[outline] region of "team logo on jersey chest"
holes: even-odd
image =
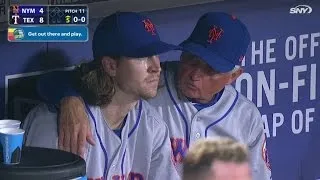
[[[127,177],[123,175],[114,175],[112,178],[112,180],[144,180],[144,178],[142,174],[138,173],[130,172]]]
[[[265,139],[263,144],[262,151],[262,156],[265,163],[268,169],[271,170],[271,165],[269,159],[268,153],[266,145],[266,139]]]
[[[182,163],[183,159],[185,156],[188,149],[186,143],[185,139],[181,138],[172,138],[174,137],[170,138],[172,151],[173,153],[173,159],[175,164],[180,163]]]
[[[144,180],[144,176],[142,174],[138,173],[130,172],[127,176],[123,175],[113,175],[111,180]],[[108,180],[104,177],[99,177],[101,178],[88,178],[88,180]]]

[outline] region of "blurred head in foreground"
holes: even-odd
[[[250,167],[248,150],[246,146],[233,140],[225,138],[213,139],[208,138],[195,142],[190,148],[184,160],[184,166],[183,179],[186,180],[202,179],[205,180],[251,180],[251,171]]]

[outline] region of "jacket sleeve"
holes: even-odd
[[[50,111],[48,105],[44,104],[39,104],[39,105],[32,109],[29,113],[24,121],[23,128],[25,131],[24,140],[24,144],[27,146],[39,147],[57,149],[58,145],[58,137],[57,114],[54,112]]]

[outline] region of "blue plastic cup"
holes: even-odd
[[[21,157],[21,153],[24,135],[25,131],[23,129],[13,128],[1,128],[0,131],[0,162],[5,164],[8,165],[16,164],[20,163]]]
[[[4,120],[0,120],[0,129],[5,128],[20,128],[21,123],[22,122],[18,120],[6,119],[2,119]]]

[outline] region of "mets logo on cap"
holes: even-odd
[[[151,33],[152,35],[156,35],[156,30],[154,25],[151,21],[150,19],[146,19],[142,21],[144,24],[144,28],[145,28],[147,32]]]
[[[269,159],[268,152],[266,146],[266,140],[265,138],[262,149],[262,154],[263,160],[264,160],[266,165],[269,170],[271,170],[271,165]]]
[[[211,44],[212,43],[215,41],[219,40],[222,36],[224,31],[223,30],[223,29],[214,25],[214,26],[209,29],[208,34],[208,38],[207,42]]]

